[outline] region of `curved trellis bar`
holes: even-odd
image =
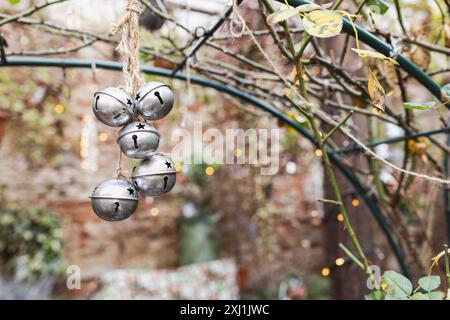
[[[173,78],[185,81],[189,78],[190,82],[196,84],[206,87],[212,88],[235,97],[269,113],[284,123],[295,129],[298,133],[305,137],[312,143],[316,145],[316,142],[313,136],[296,122],[271,105],[233,87],[196,76],[190,76],[180,73],[173,74],[173,70],[164,69],[144,66],[142,69],[143,73],[159,76]],[[410,274],[405,259],[404,255],[398,243],[391,232],[385,219],[373,196],[369,195],[369,191],[361,182],[355,174],[344,165],[334,153],[328,151],[329,156],[331,161],[352,184],[357,192],[363,199],[385,236],[397,260],[404,275],[410,278]],[[74,68],[91,68],[93,67],[118,71],[122,71],[122,65],[116,62],[102,61],[95,61],[70,59],[8,57],[8,65],[0,65],[0,67],[26,66],[33,67],[51,67]]]

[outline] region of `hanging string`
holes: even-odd
[[[113,35],[120,31],[121,31],[121,38],[117,47],[116,46],[116,51],[120,54],[123,66],[123,71],[125,86],[125,90],[130,97],[135,97],[138,90],[144,83],[144,80],[140,70],[139,57],[139,17],[142,11],[141,5],[139,0],[129,0],[126,8],[127,13],[118,24],[113,27],[111,32]],[[119,158],[115,177],[127,179],[122,172],[121,161],[122,163],[122,152],[119,152]]]
[[[230,24],[229,26],[231,35],[236,38],[237,38],[241,37],[244,33],[246,29],[246,22],[239,12],[237,0],[232,0],[232,5],[233,9],[232,14],[230,18]],[[235,24],[237,20],[240,20],[241,30],[238,32],[235,31]]]
[[[126,7],[127,13],[117,25],[112,28],[112,35],[116,34],[119,30],[122,32],[121,39],[116,49],[116,50],[120,55],[122,59],[124,79],[125,81],[125,90],[130,96],[135,97],[139,87],[143,85],[144,80],[140,71],[139,58],[139,17],[142,11],[139,0],[128,0],[127,9]]]
[[[182,108],[180,111],[182,116],[181,127],[184,128],[191,124],[190,121],[190,112],[189,108],[193,94],[193,92],[191,82],[191,61],[189,58],[186,62],[186,73],[185,71],[186,76],[187,96],[187,98],[183,100]]]
[[[121,163],[122,161],[122,153],[119,149],[119,157],[116,172],[116,179],[123,178],[123,179],[127,179],[127,177],[123,174],[122,169]]]

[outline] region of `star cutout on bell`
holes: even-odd
[[[131,188],[128,188],[127,190],[129,193],[129,195],[134,195],[135,190]]]
[[[136,96],[135,100],[139,100],[141,98],[139,92]]]
[[[172,168],[172,164],[170,162],[166,161],[165,164],[167,167],[168,168]]]
[[[145,129],[145,125],[141,123],[140,123],[136,125],[138,129]]]
[[[133,104],[131,100],[129,99],[127,99],[127,104],[130,106]]]

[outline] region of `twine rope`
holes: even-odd
[[[229,26],[231,35],[235,38],[239,38],[240,37],[244,34],[246,29],[246,25],[247,25],[245,20],[240,13],[238,7],[237,0],[233,0],[232,3],[232,7],[233,9],[232,14],[230,18],[230,24]],[[241,26],[241,30],[237,32],[235,30],[235,25],[238,20],[240,21]]]
[[[186,62],[186,84],[188,92],[187,97],[188,97],[185,101],[182,106],[181,112],[182,116],[181,127],[184,128],[187,126],[189,110],[189,103],[190,98],[192,95],[191,74],[191,62],[189,58]]]
[[[122,60],[125,85],[125,90],[130,96],[134,97],[140,86],[144,85],[144,80],[140,71],[139,56],[139,17],[142,11],[141,5],[139,0],[129,0],[126,8],[127,13],[117,25],[113,26],[112,31],[113,35],[120,31],[121,31],[121,39],[115,50],[120,54]]]
[[[117,25],[113,26],[111,33],[114,35],[120,31],[121,33],[121,38],[118,45],[115,49],[121,56],[125,86],[124,89],[130,97],[134,97],[139,89],[144,84],[144,80],[140,70],[139,57],[139,17],[142,11],[141,5],[139,0],[128,0],[126,9],[127,13],[120,21]],[[116,173],[117,178],[126,178],[122,171],[122,152],[119,152],[119,156]]]
[[[122,159],[122,153],[119,149],[119,157],[116,172],[116,179],[118,179],[122,178],[126,180],[127,178],[124,174],[122,170],[122,165],[121,167]]]

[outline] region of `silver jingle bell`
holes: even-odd
[[[168,85],[158,82],[148,82],[141,87],[137,93],[135,102],[137,111],[140,115],[146,119],[151,120],[158,120],[163,118],[171,111],[174,104],[174,95],[171,89]]]
[[[120,130],[117,142],[119,145],[122,152],[127,156],[131,158],[142,159],[148,157],[158,148],[160,137],[160,135],[152,125],[142,122],[132,122]]]
[[[129,97],[126,92],[116,87],[109,87],[94,94],[94,98],[92,106],[93,111],[98,120],[109,126],[116,127],[124,126],[131,121],[134,113],[134,103]]]
[[[110,179],[112,180],[107,180],[98,185],[94,190],[91,196],[91,201],[92,207],[97,216],[108,221],[120,221],[129,218],[135,211],[138,205],[139,196],[137,191],[134,186],[125,180],[119,179]]]
[[[155,153],[150,157],[142,161],[133,171],[132,180],[135,187],[146,196],[159,196],[167,193],[173,188],[176,182],[176,172],[174,164],[170,158],[160,153]]]

